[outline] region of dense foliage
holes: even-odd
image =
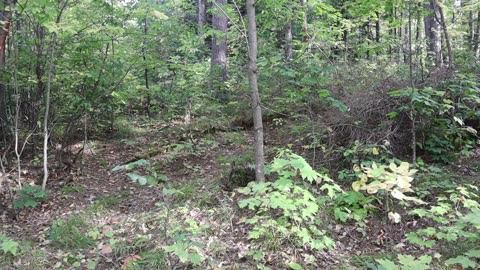
[[[353,266],[372,269],[474,269],[480,267],[480,192],[478,186],[480,174],[480,0],[310,0],[259,0],[250,6],[244,0],[0,0],[0,208],[2,231],[0,235],[0,266],[46,269],[181,269],[349,269]],[[118,226],[119,219],[101,219],[101,214],[121,213],[142,199],[147,200]],[[30,238],[15,232],[37,217],[42,222]],[[86,183],[108,183],[111,190],[98,193]],[[60,216],[47,214],[58,206],[69,210]],[[82,209],[74,209],[76,199],[88,202]],[[258,115],[262,110],[264,127],[259,128]],[[258,145],[260,135],[266,146]],[[236,243],[232,250],[226,243]]]

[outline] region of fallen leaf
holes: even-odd
[[[113,252],[112,248],[109,246],[106,245],[102,247],[101,252],[101,253],[105,255],[110,254]]]

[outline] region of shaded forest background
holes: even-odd
[[[59,0],[0,0],[0,186],[2,213],[6,224],[20,218],[24,209],[46,203],[48,190],[53,193],[78,184],[69,180],[91,169],[128,173],[129,178],[140,185],[155,186],[162,183],[169,187],[161,196],[173,196],[166,209],[198,198],[193,197],[177,200],[185,190],[165,184],[177,168],[169,163],[184,155],[202,163],[207,153],[226,155],[216,160],[215,184],[206,194],[229,192],[240,197],[226,204],[232,209],[240,207],[246,223],[242,230],[252,230],[247,238],[255,242],[255,249],[231,265],[239,268],[247,257],[248,267],[283,269],[348,266],[352,262],[316,264],[305,258],[274,256],[276,251],[294,246],[318,260],[330,261],[315,252],[330,249],[338,239],[328,236],[337,223],[365,229],[377,222],[395,232],[395,225],[404,224],[408,240],[416,247],[384,260],[368,259],[358,264],[373,269],[413,269],[405,261],[413,261],[422,267],[478,267],[480,252],[474,244],[479,238],[478,176],[480,156],[478,132],[480,123],[480,0],[341,0],[267,0],[251,2],[227,0]],[[189,237],[174,240],[165,232],[162,253],[178,256],[158,259],[168,262],[157,269],[175,269],[180,266],[213,267],[206,254],[198,251]],[[15,261],[21,241],[6,231],[0,238],[6,262]],[[112,162],[107,158],[93,167],[95,142],[117,142],[127,148],[104,144],[105,149],[112,149]],[[132,257],[140,251],[116,256],[123,269],[141,262],[141,258]],[[450,244],[467,243],[442,259],[435,255]],[[108,262],[89,257],[94,269],[108,269]],[[188,168],[193,179],[205,163]],[[101,257],[117,252],[112,244],[113,251],[100,249]],[[258,243],[266,239],[276,243],[267,247]],[[414,254],[418,260],[404,257],[400,254]],[[336,223],[325,229],[326,219]],[[445,227],[432,232],[437,223]],[[166,153],[165,161],[155,160]],[[131,170],[142,166],[142,173]],[[455,233],[455,240],[444,236]]]

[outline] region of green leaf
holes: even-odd
[[[288,266],[292,269],[295,270],[299,270],[303,269],[302,265],[299,264],[294,262],[290,262],[289,264],[288,262]]]
[[[168,16],[161,12],[156,10],[151,10],[150,14],[160,20],[164,20],[168,19]]]
[[[132,180],[139,183],[140,185],[144,185],[147,184],[148,180],[147,178],[141,175],[140,176],[137,172],[133,172],[131,173],[127,173],[127,174],[131,179]]]
[[[448,265],[453,265],[458,264],[462,266],[464,268],[475,268],[477,264],[472,260],[465,256],[457,256],[457,257],[449,259],[446,261],[444,262]]]
[[[19,243],[8,238],[4,240],[3,240],[0,246],[1,250],[5,253],[9,253],[13,255],[14,256],[16,256],[18,251]]]
[[[465,253],[464,254],[469,257],[478,258],[480,258],[480,250],[471,250]]]
[[[429,270],[430,268],[430,264],[432,260],[432,256],[425,255],[417,259],[410,255],[403,255],[399,254],[398,257],[399,262],[403,265],[402,269],[408,269],[425,270]]]
[[[389,260],[385,259],[376,259],[376,260],[380,265],[383,269],[388,270],[400,270],[400,267],[398,266],[393,262]]]

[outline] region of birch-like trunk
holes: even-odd
[[[257,39],[256,20],[254,0],[247,0],[246,5],[248,21],[248,76],[251,94],[254,125],[255,155],[255,173],[257,182],[265,182],[264,165],[265,163],[264,150],[262,112],[258,88],[256,64],[257,58]]]

